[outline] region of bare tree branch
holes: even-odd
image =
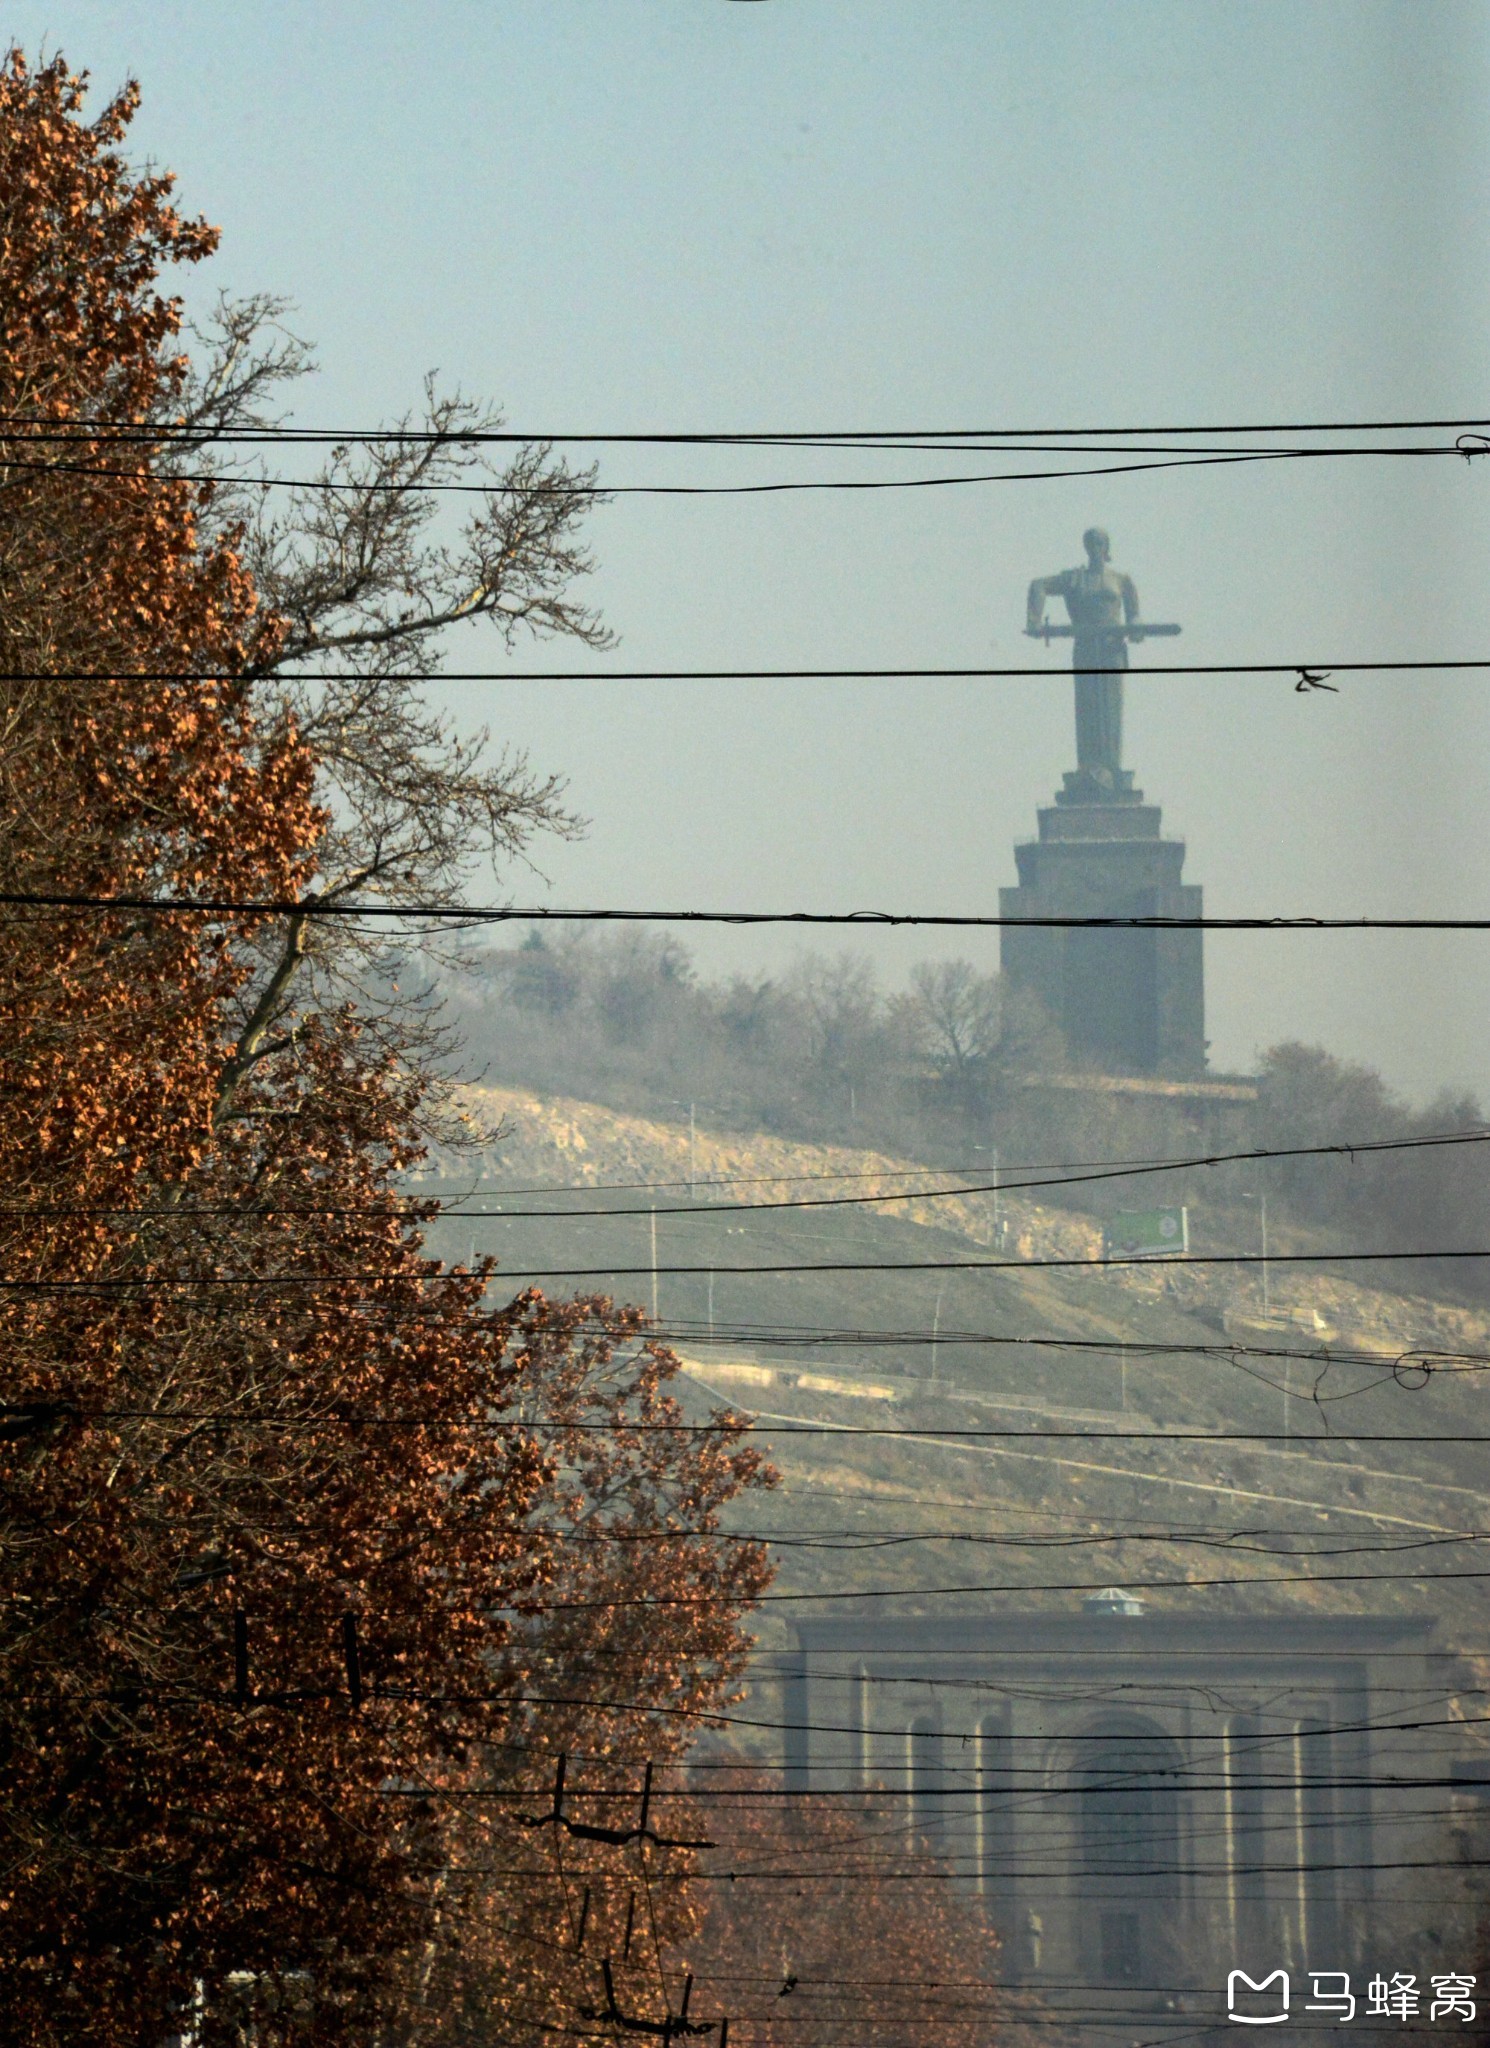
[[[277,396],[313,368],[310,348],[285,325],[283,301],[259,297],[220,303],[171,421],[197,470],[205,460],[220,478],[205,516],[236,541],[275,625],[251,670],[265,737],[293,724],[315,753],[329,826],[312,892],[319,901],[357,898],[398,905],[454,904],[479,864],[521,861],[538,835],[576,836],[583,824],[564,804],[561,780],[534,770],[520,750],[493,748],[487,732],[461,736],[426,700],[453,628],[487,621],[508,650],[524,635],[571,637],[594,649],[613,644],[607,628],[571,591],[593,565],[578,530],[598,498],[593,469],[575,470],[540,442],[495,454],[471,437],[501,427],[498,413],[426,382],[422,405],[373,442],[334,448],[301,490],[268,493],[264,453],[208,438],[278,424]],[[380,1013],[390,1046],[397,1042],[396,1014],[410,1022],[406,1056],[449,1065],[428,1020],[409,1021],[406,995],[384,974],[390,935],[349,921],[296,921],[294,932],[264,935],[261,973],[246,993],[239,1036],[223,1070],[224,1109],[249,1068],[267,1056],[297,1012],[349,998]],[[460,523],[437,487],[452,483],[487,485]],[[282,445],[274,450],[275,475],[296,457]],[[459,959],[460,935],[445,935],[448,958]]]

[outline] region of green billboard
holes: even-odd
[[[1145,1210],[1118,1211],[1107,1223],[1104,1233],[1104,1255],[1109,1258],[1181,1256],[1189,1252],[1188,1211],[1184,1205]]]

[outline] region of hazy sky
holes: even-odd
[[[9,0],[3,20],[28,51],[60,47],[105,90],[133,71],[146,89],[135,145],[178,173],[183,201],[225,229],[211,284],[289,293],[325,365],[299,420],[367,426],[410,402],[431,367],[534,430],[1056,426],[1490,415],[1490,7],[1455,0],[1212,5],[1212,0],[590,0],[107,5]],[[614,655],[561,667],[1018,664],[1028,577],[1077,561],[1082,528],[1103,522],[1150,615],[1184,622],[1183,658],[1201,663],[1490,654],[1490,465],[1443,459],[1288,465],[912,492],[710,501],[618,500],[594,516],[595,598],[622,639]],[[1070,687],[1051,683],[451,685],[451,705],[568,775],[590,838],[549,852],[517,897],[576,903],[988,911],[1073,752]],[[1339,696],[1298,696],[1287,680],[1140,680],[1130,685],[1127,754],[1216,914],[1490,914],[1490,679],[1344,679]],[[1320,1040],[1414,1090],[1490,1083],[1490,938],[1211,937],[1206,968],[1213,1063],[1237,1069],[1284,1035]],[[988,940],[862,939],[890,976],[937,950],[996,961]],[[774,965],[792,941],[763,935],[707,941],[707,964]],[[715,473],[635,449],[604,458],[609,482]],[[795,473],[870,474],[876,459],[820,454]],[[782,457],[757,456],[730,474],[782,474]]]

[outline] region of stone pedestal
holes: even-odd
[[[1001,967],[1011,990],[1031,993],[1062,1032],[1071,1064],[1105,1073],[1196,1077],[1206,1069],[1201,931],[1005,926],[1001,933]],[[1203,891],[1181,881],[1185,842],[1161,835],[1161,811],[1133,787],[1131,770],[1115,774],[1068,773],[1054,803],[1038,811],[1039,838],[1015,846],[1019,887],[1000,890],[1000,911],[1004,917],[1199,917]]]

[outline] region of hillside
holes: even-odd
[[[685,1360],[700,1412],[713,1399],[750,1409],[769,1430],[783,1487],[750,1509],[749,1526],[779,1542],[780,1596],[896,1589],[910,1609],[960,1588],[983,1602],[1005,1588],[1022,1604],[1070,1606],[1091,1586],[1133,1584],[1157,1607],[1197,1601],[1224,1610],[1435,1611],[1449,1643],[1475,1644],[1481,1635],[1479,1359],[1490,1359],[1490,1317],[1305,1266],[1272,1269],[1268,1314],[1256,1267],[1101,1266],[1101,1216],[1054,1209],[1025,1194],[964,1193],[862,1206],[774,1209],[736,1205],[921,1190],[970,1178],[870,1152],[709,1134],[570,1101],[488,1089],[470,1092],[471,1116],[503,1131],[477,1163],[433,1160],[432,1178],[489,1215],[437,1225],[433,1247],[451,1259],[491,1251],[514,1284],[532,1274],[553,1292],[598,1289],[651,1306],[654,1231],[658,1322]],[[993,1260],[995,1269],[746,1273],[741,1266]],[[1207,1210],[1198,1173],[1191,1249],[1238,1248]],[[1093,1211],[1141,1201],[1142,1182],[1093,1183]],[[1263,1441],[1196,1443],[1186,1432],[1254,1431]],[[1092,1263],[1054,1271],[1023,1263],[1052,1257]],[[1439,1363],[1430,1374],[1398,1361],[1427,1353]]]

